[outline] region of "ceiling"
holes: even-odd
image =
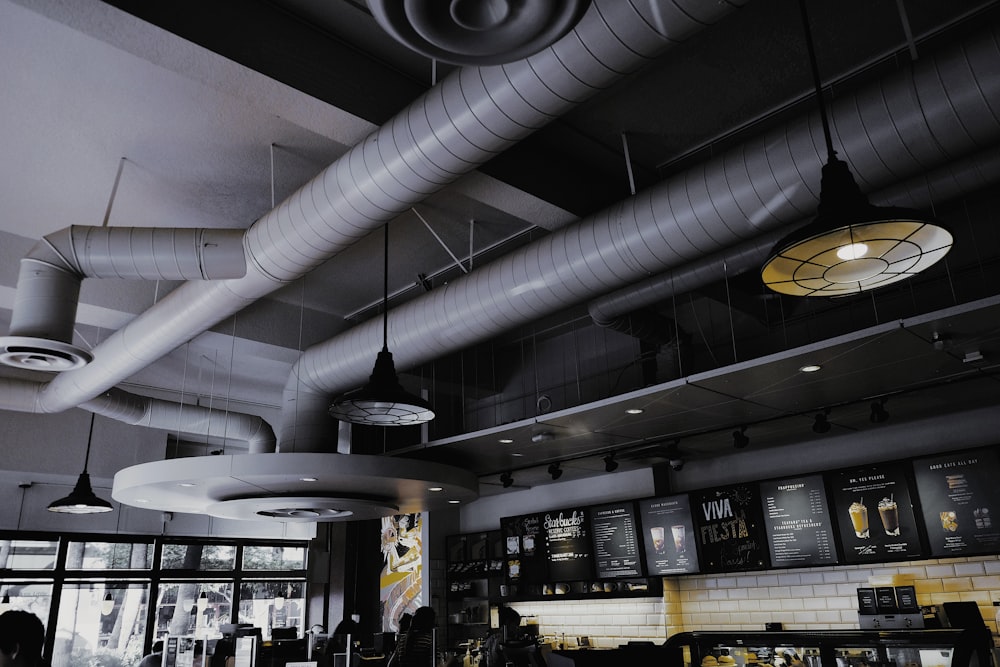
[[[603,293],[581,294],[516,326],[498,327],[473,345],[462,343],[435,359],[399,365],[408,386],[427,388],[441,415],[421,443],[418,435],[364,435],[365,447],[390,449],[394,455],[457,464],[480,476],[480,493],[502,493],[498,473],[513,470],[514,489],[551,482],[546,466],[561,460],[566,480],[604,473],[603,456],[614,451],[624,470],[681,457],[690,462],[733,451],[732,432],[744,427],[754,449],[885,427],[870,420],[872,402],[883,400],[893,426],[1000,403],[999,203],[989,187],[965,187],[948,199],[930,201],[957,239],[948,260],[905,286],[822,302],[766,294],[756,270],[729,270],[639,308],[658,332],[638,336],[594,325],[586,306]],[[412,52],[382,31],[364,2],[347,0],[233,0],[205,6],[195,2],[0,0],[0,131],[7,156],[0,168],[0,318],[10,321],[19,261],[43,235],[71,226],[246,228],[457,68]],[[391,220],[389,307],[410,303],[610,207],[752,143],[813,111],[815,105],[798,12],[793,2],[755,0],[688,38]],[[118,382],[136,394],[261,415],[277,429],[286,379],[303,349],[347,332],[378,314],[382,296],[382,234],[376,227],[321,265]],[[1000,25],[1000,2],[902,2],[851,2],[809,2],[819,65],[835,100],[908,68],[909,62]],[[176,281],[85,280],[74,338],[83,347],[93,347],[176,288]],[[907,194],[913,178],[881,182],[879,190]],[[832,430],[819,436],[809,426],[826,409]],[[2,368],[1,376],[47,379],[47,375]],[[874,123],[863,131],[874,145],[888,129]],[[818,374],[799,373],[806,362],[824,365]],[[981,167],[982,184],[994,183],[992,171]],[[363,352],[373,363],[380,339]]]

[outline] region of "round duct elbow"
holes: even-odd
[[[511,0],[452,0],[445,2],[434,0],[413,0],[406,2],[395,0],[369,0],[368,5],[378,24],[397,41],[417,52],[436,60],[457,65],[499,65],[528,57],[551,45],[574,27],[589,7],[591,0],[551,0],[544,2],[515,2]]]

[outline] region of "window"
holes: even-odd
[[[145,638],[149,585],[144,583],[82,582],[63,584],[55,635],[56,639],[53,647],[52,664],[84,667],[90,665],[127,665],[136,663],[142,657]]]
[[[27,540],[11,539],[13,540],[0,540],[0,569],[25,570],[50,570],[55,568],[58,549],[58,541]]]
[[[157,596],[155,638],[161,638],[165,635],[191,635],[201,638],[213,638],[221,636],[220,625],[231,623],[233,583],[229,581],[219,582],[190,582],[162,583],[159,587]]]
[[[148,543],[76,542],[70,541],[68,547],[66,570],[124,569],[147,570],[152,567],[153,555],[153,545]]]
[[[208,571],[231,570],[235,569],[235,558],[236,548],[232,545],[206,544],[164,544],[162,552],[161,568],[165,570],[171,569]]]
[[[304,627],[305,593],[305,582],[292,580],[259,580],[255,581],[244,581],[240,589],[239,623],[250,623],[262,629],[263,638],[267,640],[271,638],[271,630],[275,628],[298,628],[298,636],[302,636]]]
[[[276,546],[263,546],[247,545],[243,551],[243,569],[247,571],[270,570],[300,570],[305,568],[306,556],[306,549],[302,547]]]
[[[300,638],[305,630],[307,549],[304,542],[227,541],[221,544],[195,538],[177,539],[147,536],[90,536],[0,531],[0,595],[10,598],[6,608],[26,610],[38,616],[46,627],[50,664],[71,667],[124,667],[135,664],[148,652],[153,642],[169,633],[211,642],[221,636],[221,625],[242,622],[259,626],[263,639],[272,639],[272,629],[295,627]]]

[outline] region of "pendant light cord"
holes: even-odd
[[[388,223],[384,224],[384,255],[383,278],[383,351],[387,352],[388,348],[387,344],[388,336],[388,262],[389,245]]]
[[[96,413],[91,412],[91,421],[89,429],[83,472],[87,473],[88,469],[90,448],[91,447],[92,437],[94,427],[94,423],[96,418]]]
[[[806,39],[806,43],[815,90],[817,102],[820,113],[827,152],[827,162],[835,160],[836,152],[833,148],[830,128],[827,114],[827,110],[823,94],[815,50],[809,23],[805,0],[800,0],[799,5]]]

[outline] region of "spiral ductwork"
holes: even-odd
[[[566,229],[562,229],[394,310],[389,315],[389,343],[400,367],[415,366],[515,327],[572,304],[703,257],[811,216],[818,204],[820,172],[825,159],[819,114],[812,113],[748,142]],[[863,191],[874,191],[1000,142],[1000,29],[992,28],[960,45],[921,59],[916,65],[851,94],[841,94],[830,110],[834,133]],[[371,321],[305,351],[286,386],[286,397],[310,393],[325,396],[362,384],[381,338],[381,322]],[[286,412],[279,438],[283,443],[291,423]],[[299,427],[296,446],[302,446],[304,436],[319,441],[320,434],[305,435]],[[867,128],[889,128],[874,135]]]
[[[781,228],[676,269],[662,273],[591,301],[588,305],[590,316],[598,326],[612,327],[625,314],[650,306],[676,295],[691,292],[724,278],[751,270],[758,270],[777,244],[787,233],[787,228]],[[944,201],[985,187],[1000,180],[1000,145],[992,147],[948,164],[931,172],[891,186],[868,197],[876,205],[894,204],[923,209],[936,201]]]
[[[71,344],[81,284],[83,278],[113,278],[159,280],[206,280],[242,277],[246,270],[243,248],[243,230],[95,227],[73,226],[48,235],[38,242],[21,261],[9,335],[0,339],[0,362],[18,368],[56,372],[76,369],[90,362],[93,357],[90,352]]]
[[[42,392],[38,404],[46,412],[61,411],[90,400],[190,339],[283,285],[304,275],[376,228],[479,165],[662,53],[666,48],[721,19],[743,3],[738,1],[711,3],[690,0],[651,3],[604,0],[595,2],[568,36],[531,58],[501,66],[458,70],[356,146],[246,230],[247,273],[243,278],[184,284],[103,341],[94,351],[98,362],[55,378]],[[294,400],[285,406],[292,414],[305,412],[293,407]]]

